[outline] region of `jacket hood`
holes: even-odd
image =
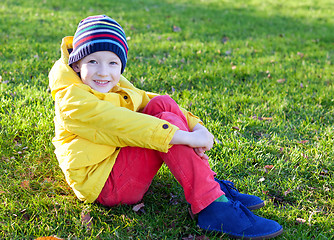
[[[69,53],[72,49],[73,37],[71,36],[67,36],[69,37],[65,37],[62,39],[61,48],[61,58],[57,61],[55,63],[49,73],[49,86],[51,90],[52,97],[55,98],[55,96],[56,92],[74,84],[83,84],[80,78],[76,72],[68,65]]]

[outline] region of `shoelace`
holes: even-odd
[[[241,205],[240,201],[234,201],[233,203],[233,207],[236,209],[240,209],[240,203]]]
[[[249,210],[243,205],[242,204],[240,201],[234,201],[233,204],[233,208],[236,209],[238,215],[241,216],[243,214],[247,216],[249,220],[252,220],[250,221],[254,222],[254,218],[251,213],[250,210]]]
[[[242,213],[244,213],[243,209],[239,206],[241,206],[241,202],[239,201],[234,201],[233,203],[233,207],[237,212],[237,213],[240,217]]]
[[[234,183],[230,181],[226,180],[220,180],[220,182],[221,182],[228,188],[235,190],[237,192],[239,192],[237,188],[235,186],[234,188]],[[234,195],[236,194],[232,192],[231,192],[230,193]]]

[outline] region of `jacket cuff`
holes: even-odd
[[[180,129],[176,126],[166,121],[166,122],[159,124],[156,129],[152,136],[152,142],[155,143],[160,143],[158,148],[157,150],[161,152],[168,152],[168,149],[173,146],[172,145],[168,143],[170,143],[176,131]]]

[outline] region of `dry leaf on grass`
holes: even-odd
[[[287,189],[284,193],[284,196],[286,196],[293,191],[291,189]]]
[[[272,165],[265,165],[264,168],[266,173],[267,173],[275,167]]]
[[[140,210],[144,210],[142,208],[145,206],[144,203],[140,203],[136,205],[132,208],[133,211],[138,212]]]
[[[186,236],[188,237],[183,237],[182,240],[209,240],[209,239],[208,237],[204,235],[200,236],[194,236],[190,234],[191,235]]]
[[[298,52],[297,51],[297,55],[301,56],[299,57],[302,58],[304,57],[304,53]]]
[[[81,213],[81,221],[82,225],[86,226],[89,231],[91,230],[92,222],[92,217],[91,217],[89,212],[86,212],[84,209]]]
[[[39,237],[36,239],[34,240],[63,240],[63,239],[53,236],[46,236],[44,237]]]
[[[303,224],[306,223],[306,220],[302,218],[296,218],[296,222],[299,224]]]
[[[228,42],[229,41],[229,37],[225,36],[224,36],[221,41],[223,42],[221,43],[225,43],[224,44]]]
[[[274,119],[271,117],[260,117],[257,119],[261,120],[266,121],[271,121]]]
[[[188,208],[188,212],[192,220],[195,221],[195,216],[192,211],[191,208]]]
[[[263,168],[270,170],[275,166],[271,165],[265,165],[265,167]]]
[[[30,182],[27,180],[25,180],[21,182],[20,186],[24,189],[30,189]]]
[[[179,27],[174,25],[173,28],[173,32],[181,32],[182,29]]]

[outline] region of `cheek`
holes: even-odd
[[[113,69],[112,74],[114,79],[120,79],[121,74],[121,70],[117,68],[118,69]]]
[[[92,71],[90,69],[86,68],[82,68],[80,74],[82,81],[85,83],[90,80],[90,79],[92,75]]]
[[[119,82],[121,74],[119,73],[115,73],[113,76],[113,78],[115,82]]]

